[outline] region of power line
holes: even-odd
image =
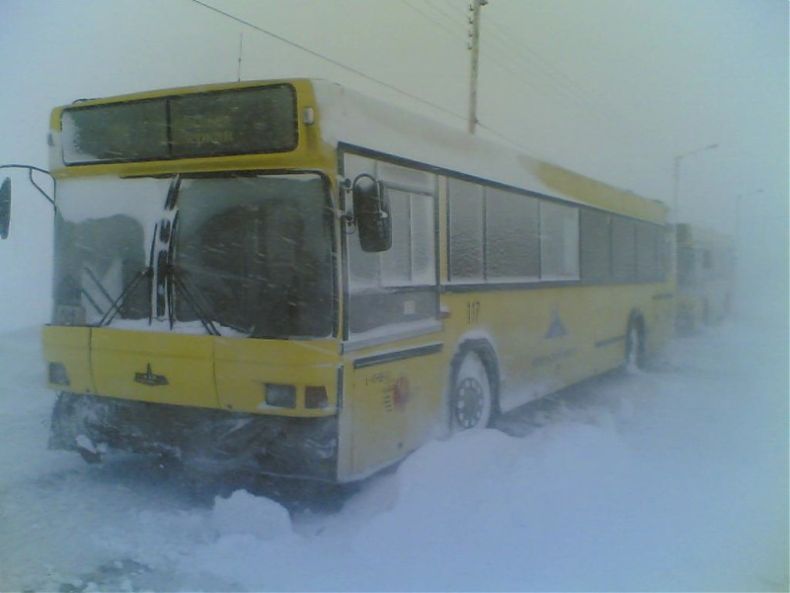
[[[200,6],[253,29],[286,44],[301,50],[315,57],[377,84],[452,116],[465,120],[466,117],[439,105],[403,90],[389,83],[371,76],[362,71],[333,59],[265,29],[251,22],[226,12],[200,0],[189,0]]]
[[[430,101],[403,90],[391,84],[371,76],[362,71],[343,63],[265,29],[251,22],[217,8],[200,0],[189,0],[200,6],[286,44],[303,51],[333,65],[423,104],[444,113],[460,119],[466,119],[466,117]],[[514,147],[524,151],[529,152],[527,148],[511,138],[482,122],[477,122],[480,127]]]
[[[445,0],[445,4],[448,8],[449,12],[447,12],[436,6],[431,3],[430,0],[425,0],[436,10],[441,13],[445,16],[452,19],[458,17],[463,23],[466,27],[469,23],[469,18],[467,13],[464,9],[459,13],[454,5],[453,5]]]
[[[492,34],[498,38],[503,45],[510,45],[512,49],[519,53],[526,54],[529,58],[529,60],[525,57],[525,61],[531,60],[541,70],[549,77],[566,86],[574,92],[578,91],[584,95],[589,94],[585,88],[572,78],[566,74],[535,50],[531,48],[525,43],[519,43],[514,40],[504,26],[497,22],[496,18],[492,18],[487,21],[493,29]]]
[[[440,21],[438,21],[431,16],[415,6],[408,0],[402,0],[403,3],[416,12],[420,14],[426,19],[430,21],[436,25],[445,32],[454,38],[463,39],[463,35],[459,35],[455,32],[449,29],[445,24]]]
[[[595,99],[595,93],[590,92],[587,88],[566,74],[538,52],[531,48],[525,43],[516,43],[502,24],[493,19],[488,19],[494,30],[492,32],[495,40],[504,45],[509,45],[511,49],[505,48],[506,52],[514,50],[521,55],[521,59],[525,65],[531,62],[549,79],[558,90],[594,112],[611,126],[613,117],[630,128],[634,127],[626,119],[623,114],[614,110]]]

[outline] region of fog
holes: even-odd
[[[262,497],[222,499],[228,488],[199,483],[198,492],[125,459],[103,470],[86,469],[75,456],[45,451],[47,415],[53,399],[43,388],[35,328],[50,318],[53,247],[51,208],[28,183],[24,172],[12,172],[14,196],[10,239],[0,243],[0,366],[8,382],[0,391],[0,423],[8,441],[0,461],[0,588],[123,589],[531,589],[780,590],[787,587],[788,77],[788,3],[780,1],[490,0],[482,15],[477,134],[674,207],[673,218],[732,235],[737,249],[735,311],[725,327],[674,343],[660,371],[605,380],[582,389],[592,402],[577,406],[574,391],[555,405],[510,417],[498,429],[431,444],[397,469],[368,483],[340,512],[297,512],[288,521]],[[4,0],[0,5],[0,49],[5,75],[0,97],[0,164],[23,163],[47,168],[49,111],[76,99],[212,82],[293,77],[327,78],[464,130],[468,95],[467,6],[463,0],[209,0],[207,4],[258,27],[251,27],[191,0]],[[243,525],[249,515],[271,526],[273,537]],[[308,553],[316,562],[300,574],[295,557]],[[88,502],[98,497],[115,502],[100,510]],[[453,465],[471,454],[471,468]],[[504,497],[510,502],[495,508],[490,499]],[[677,187],[672,172],[681,156]],[[462,493],[452,504],[442,497]]]
[[[747,2],[710,0],[652,2],[598,1],[593,2],[496,0],[483,8],[479,90],[479,134],[516,144],[531,154],[657,200],[672,203],[674,157],[718,142],[718,148],[682,158],[679,185],[680,219],[732,234],[738,228],[740,302],[748,310],[756,297],[771,303],[775,314],[782,315],[786,305],[788,192],[787,3],[777,1]],[[3,134],[0,138],[0,163],[21,162],[46,168],[48,115],[50,108],[80,98],[237,79],[240,38],[243,80],[301,76],[330,79],[464,129],[468,92],[465,4],[462,0],[391,2],[301,0],[254,2],[218,0],[212,5],[357,71],[347,70],[188,0],[164,3],[152,1],[6,1],[0,7],[0,53],[4,58],[5,85],[0,95]],[[20,327],[45,321],[49,314],[52,212],[20,173],[13,173],[15,195],[11,238],[0,246],[0,264],[10,290],[3,290],[1,327]],[[736,220],[736,197],[742,195],[739,224]]]

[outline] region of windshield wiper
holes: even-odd
[[[99,326],[111,323],[112,319],[116,316],[128,295],[136,286],[142,277],[149,275],[151,271],[150,267],[141,269],[127,284],[122,290],[121,294],[115,299],[114,299],[98,278],[90,267],[84,265],[83,269],[99,291],[109,304],[109,308],[105,311],[87,290],[81,288],[80,292],[88,301],[101,317],[98,323]]]
[[[201,302],[199,296],[199,292],[193,293],[189,286],[187,285],[188,277],[176,270],[175,266],[172,265],[167,267],[166,273],[172,281],[177,290],[179,290],[187,302],[191,307],[206,330],[211,335],[220,336],[221,334],[212,320],[205,302]],[[173,308],[171,305],[171,328],[174,322],[173,315]]]
[[[120,311],[120,308],[124,303],[126,299],[143,278],[151,278],[154,270],[150,267],[145,267],[140,270],[126,285],[119,296],[113,301],[110,307],[99,322],[98,326],[108,325]]]

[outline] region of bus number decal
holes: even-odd
[[[478,322],[480,317],[480,313],[481,305],[479,300],[475,300],[467,302],[467,320],[468,324],[474,324]]]

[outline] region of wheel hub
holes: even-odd
[[[456,419],[459,425],[466,429],[471,428],[478,424],[484,412],[484,402],[485,398],[482,386],[475,378],[467,377],[462,380],[457,388],[457,393],[455,411]]]

